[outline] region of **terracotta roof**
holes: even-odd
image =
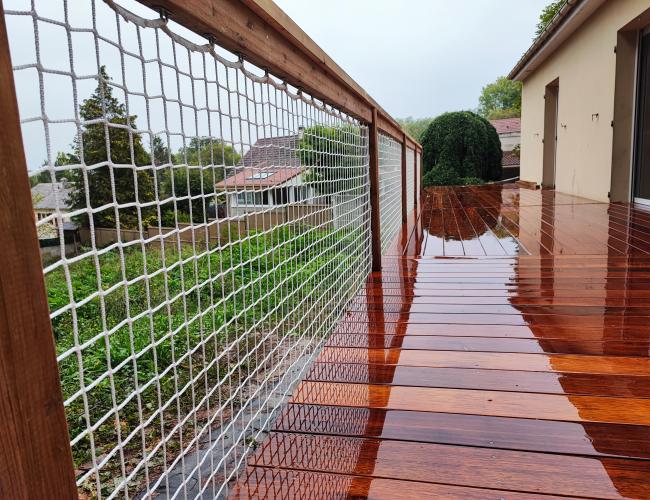
[[[300,160],[296,154],[299,144],[299,135],[292,135],[278,137],[259,139],[241,159],[237,166],[258,168],[267,167],[296,167],[300,166]]]
[[[301,167],[275,167],[253,168],[245,167],[235,174],[216,184],[216,188],[242,188],[246,187],[255,188],[259,188],[280,185],[301,174],[305,169]]]
[[[519,166],[520,164],[520,158],[512,152],[503,152],[502,162],[502,166]]]
[[[304,169],[300,164],[300,159],[296,153],[299,146],[299,135],[294,135],[259,139],[241,159],[228,177],[215,185],[219,188],[265,187],[278,185],[286,182],[302,173]]]
[[[506,118],[508,119],[491,120],[490,123],[494,126],[497,131],[499,135],[505,134],[516,133],[521,133],[521,118]]]

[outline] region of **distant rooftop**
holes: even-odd
[[[45,210],[70,209],[69,198],[72,190],[70,186],[67,182],[57,182],[55,183],[41,183],[31,188],[31,192],[35,210]],[[58,196],[58,205],[56,200]]]
[[[510,167],[519,166],[520,164],[520,157],[515,154],[511,151],[507,152],[503,152],[502,162],[502,166],[505,167]]]
[[[298,135],[290,135],[277,137],[259,139],[241,159],[231,175],[216,185],[221,188],[268,187],[282,184],[302,173],[304,169],[296,152],[299,146],[300,139]]]
[[[237,166],[250,167],[260,169],[266,167],[300,167],[300,160],[296,154],[300,140],[298,135],[290,135],[277,137],[259,139],[241,159]]]
[[[506,118],[508,119],[491,120],[490,123],[494,126],[497,131],[498,135],[516,133],[521,133],[521,118]]]

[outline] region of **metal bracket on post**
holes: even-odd
[[[382,267],[381,233],[379,191],[379,143],[377,119],[377,108],[372,108],[372,119],[369,128],[369,167],[370,189],[371,223],[372,271],[381,271]]]

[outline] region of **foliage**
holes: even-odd
[[[72,153],[59,152],[55,166],[78,164],[83,155],[84,165],[96,165],[109,161],[124,168],[105,166],[87,169],[87,183],[81,170],[72,169],[65,172],[72,185],[70,200],[73,208],[83,208],[88,207],[86,189],[90,200],[90,207],[95,208],[113,203],[114,199],[120,204],[137,202],[138,205],[154,200],[156,181],[160,200],[174,196],[178,200],[175,206],[170,202],[161,208],[162,225],[174,225],[178,222],[205,221],[205,209],[216,201],[199,195],[214,192],[214,184],[224,178],[224,166],[234,166],[241,158],[233,148],[209,137],[192,138],[188,146],[183,147],[175,154],[171,153],[167,144],[160,136],[154,136],[151,142],[151,157],[145,149],[140,134],[133,132],[136,128],[136,116],[126,116],[126,107],[114,96],[107,71],[102,66],[97,87],[91,97],[83,101],[80,110],[82,120],[103,120],[83,126],[81,137],[74,138]],[[137,228],[139,224],[137,207],[119,209],[119,220],[122,228]],[[93,214],[94,224],[98,227],[116,227],[115,208],[111,208]],[[157,223],[155,208],[139,208],[143,227]],[[33,185],[51,180],[49,172],[43,172],[30,179]],[[152,170],[139,170],[136,174],[133,167],[153,164],[158,167],[165,166],[154,175]],[[82,224],[88,225],[87,216],[82,216]],[[215,166],[211,168],[191,168],[200,166]],[[113,193],[111,178],[116,187]],[[194,197],[191,202],[185,198]],[[106,142],[108,132],[108,149]]]
[[[538,23],[536,28],[535,35],[535,40],[542,34],[553,19],[561,9],[568,0],[557,0],[544,7],[540,15]]]
[[[423,152],[424,185],[465,184],[473,179],[480,179],[484,181],[499,180],[502,174],[502,154],[499,137],[493,126],[485,119],[472,112],[471,111],[446,113],[438,117],[430,124],[421,141]]]
[[[349,125],[334,127],[329,127],[318,125],[305,129],[299,145],[301,165],[310,168],[305,180],[314,184],[317,191],[321,194],[331,194],[360,187],[363,180],[363,162],[365,154],[359,127]]]
[[[433,121],[433,118],[425,118],[415,119],[412,117],[408,117],[403,119],[397,119],[398,122],[406,132],[410,134],[413,138],[419,142],[430,123]]]
[[[519,117],[521,114],[521,105],[522,83],[509,80],[508,78],[501,76],[494,82],[483,87],[479,100],[479,106],[478,111],[480,115],[489,120],[506,118]]]
[[[86,386],[104,375],[109,363],[115,370],[111,380],[106,378],[87,393],[87,408],[93,425],[113,407],[112,386],[118,403],[129,400],[119,414],[119,428],[113,415],[92,434],[97,455],[106,454],[118,444],[117,431],[123,438],[138,428],[140,407],[145,420],[155,415],[160,401],[173,403],[142,431],[149,449],[159,442],[162,431],[170,438],[169,430],[192,410],[192,402],[201,400],[207,389],[202,377],[191,383],[200,368],[208,366],[247,325],[263,320],[256,329],[260,332],[270,332],[280,320],[286,330],[305,328],[326,303],[328,295],[321,292],[341,278],[333,269],[344,266],[361,251],[358,234],[303,226],[249,234],[247,240],[232,242],[230,251],[215,251],[196,258],[191,245],[184,246],[179,254],[171,245],[163,253],[159,246],[150,245],[144,253],[139,247],[124,250],[124,271],[119,250],[114,250],[99,256],[101,286],[93,258],[69,264],[69,285],[62,267],[47,275],[46,282],[50,310],[58,310],[70,302],[69,288],[78,303],[96,289],[113,290],[105,294],[103,303],[97,298],[76,307],[74,316],[69,311],[56,317],[52,321],[58,355],[66,352],[78,342],[85,343],[107,329],[114,329],[104,342],[102,338],[83,349],[83,380]],[[59,363],[64,399],[68,399],[80,390],[80,367],[74,354]],[[76,436],[87,427],[83,398],[77,397],[65,408],[71,436]],[[91,460],[90,442],[86,439],[72,448],[75,466],[78,470]],[[173,453],[182,441],[181,434],[192,435],[197,416],[187,421],[166,445],[168,453]],[[118,454],[103,469],[103,482],[111,484],[112,474],[120,474]],[[217,381],[232,367],[226,359],[208,371],[207,378]],[[123,448],[127,457],[142,453],[140,433]],[[257,355],[244,359],[243,375],[256,368]],[[251,349],[257,340],[253,332],[241,340],[242,349]],[[150,278],[114,288],[125,280],[146,274]],[[238,371],[231,375],[227,386],[239,384]],[[141,388],[150,383],[138,398],[133,397],[136,384]],[[119,327],[126,318],[135,318],[147,311],[152,312]],[[214,270],[222,270],[224,276],[215,281]],[[192,389],[178,394],[178,389],[188,384]],[[307,293],[314,298],[309,301],[301,300]],[[232,393],[226,393],[213,399],[228,398]],[[205,342],[206,349],[191,350]],[[139,353],[137,361],[130,361],[135,351]],[[327,238],[327,245],[314,244]],[[169,369],[158,382],[155,378]],[[219,302],[218,308],[206,307]],[[242,268],[240,262],[251,262]],[[184,292],[195,287],[192,293]]]
[[[189,145],[181,148],[172,158],[174,166],[165,169],[158,174],[159,191],[161,198],[176,197],[176,208],[172,205],[162,207],[162,224],[166,226],[174,226],[177,220],[181,222],[205,222],[207,209],[216,203],[214,185],[224,179],[225,167],[232,167],[239,161],[240,155],[230,146],[209,137],[191,138]],[[164,163],[170,163],[166,159]]]
[[[151,165],[150,155],[145,151],[140,134],[133,132],[136,128],[136,115],[127,116],[126,107],[113,96],[113,89],[109,83],[110,79],[104,67],[101,67],[97,86],[91,97],[83,101],[79,111],[81,118],[86,121],[100,120],[94,123],[88,123],[84,126],[80,136],[74,138],[72,154],[59,154],[57,160],[58,165],[79,163],[81,158],[86,165],[96,165],[109,162],[113,165],[105,165],[86,170],[86,180],[80,171],[75,171],[70,180],[72,187],[70,201],[73,208],[84,208],[88,206],[86,197],[89,197],[91,208],[97,208],[115,202],[122,204],[151,202],[154,197],[154,188],[153,177],[150,171],[140,170],[135,173],[134,166]],[[119,218],[121,226],[125,228],[133,228],[138,226],[138,220],[141,216],[144,221],[154,213],[151,208],[141,210],[140,216],[136,207],[119,209]],[[116,227],[116,210],[112,207],[93,214],[95,225],[101,227]]]

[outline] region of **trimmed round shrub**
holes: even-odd
[[[423,135],[421,142],[423,148],[424,186],[470,184],[482,181],[500,180],[502,175],[502,154],[500,141],[496,130],[487,120],[470,111],[446,113],[434,119]]]

